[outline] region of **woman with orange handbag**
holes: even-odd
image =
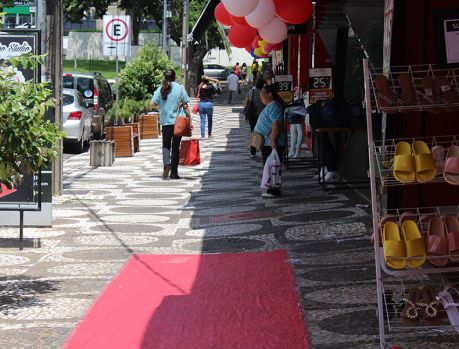
[[[163,171],[163,179],[167,179],[170,171],[170,179],[181,179],[178,174],[179,154],[181,140],[181,136],[174,135],[174,128],[176,121],[178,115],[186,114],[186,118],[190,118],[190,112],[188,107],[189,97],[184,89],[179,83],[175,82],[175,70],[169,69],[164,74],[163,84],[157,88],[152,97],[152,105],[160,109],[160,122],[162,130],[162,144],[163,162],[164,166]]]

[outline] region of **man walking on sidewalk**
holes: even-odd
[[[234,93],[237,91],[239,91],[239,79],[237,75],[235,75],[234,71],[231,71],[231,72],[227,79],[228,85],[229,95],[228,100],[228,104],[232,104],[233,93]]]

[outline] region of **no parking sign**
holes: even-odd
[[[104,26],[103,35],[103,45],[104,43],[103,52],[104,56],[131,56],[131,43],[130,16],[115,16],[105,15],[103,18],[103,28]]]

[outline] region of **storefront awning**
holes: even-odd
[[[189,36],[192,41],[196,41],[200,40],[202,36],[203,36],[207,29],[214,19],[214,11],[216,7],[219,4],[220,0],[209,0],[205,6],[201,14],[193,28]]]
[[[30,7],[28,6],[16,6],[12,7],[4,7],[3,11],[8,15],[17,15],[15,14],[24,15],[30,15]]]

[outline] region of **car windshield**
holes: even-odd
[[[94,84],[94,79],[92,78],[82,77],[64,76],[63,81],[63,87],[72,89],[75,88],[74,85],[75,79],[77,79],[76,89],[85,97],[83,98],[93,98]]]
[[[74,96],[66,94],[64,94],[63,97],[63,105],[66,106],[72,104],[74,101]]]
[[[63,88],[68,88],[73,89],[74,87],[74,78],[71,76],[64,76],[63,81]]]

